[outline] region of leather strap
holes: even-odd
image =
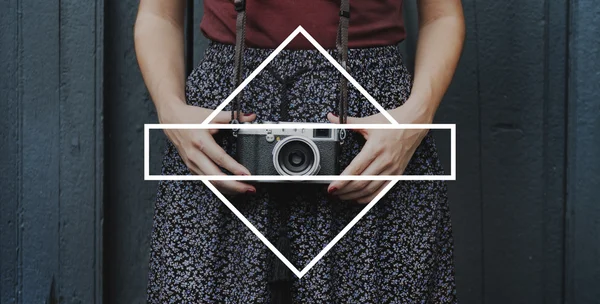
[[[234,0],[235,10],[237,11],[236,28],[235,62],[234,71],[234,88],[237,88],[242,82],[243,60],[243,55],[245,43],[246,4],[245,0]],[[336,40],[336,46],[339,64],[346,70],[348,70],[348,33],[350,13],[349,0],[341,0],[339,16],[340,16]],[[340,123],[346,123],[348,107],[348,82],[346,77],[340,75],[339,89],[340,93],[337,106]],[[238,123],[238,118],[241,113],[242,93],[240,92],[234,100],[231,118],[231,123]]]
[[[234,65],[234,88],[238,88],[242,81],[243,61],[243,56],[245,41],[246,5],[245,0],[234,0],[235,10],[237,11],[236,28],[235,60]],[[234,108],[231,112],[231,123],[238,123],[241,112],[242,93],[241,92],[235,97],[234,104]]]
[[[340,17],[336,42],[336,44],[338,55],[338,61],[344,70],[348,71],[348,33],[350,13],[349,9],[349,0],[341,0],[340,11]],[[338,105],[339,123],[343,124],[346,123],[348,106],[348,83],[347,78],[340,74],[340,80],[339,87],[340,93]]]
[[[276,257],[272,257],[275,263],[272,268],[269,282],[271,286],[271,304],[285,304],[292,303],[292,296],[291,292],[293,275],[289,269],[280,261]],[[243,60],[243,55],[245,42],[246,0],[234,0],[235,8],[237,12],[236,29],[235,61],[234,74],[234,88],[237,88],[242,82]],[[348,69],[348,32],[350,12],[349,11],[349,0],[341,0],[340,9],[340,17],[336,41],[338,60],[343,69]],[[277,247],[285,256],[288,256],[290,247],[288,236],[287,221],[289,217],[289,211],[282,201],[278,201],[278,208],[280,212],[281,222]],[[340,82],[339,84],[340,94],[337,107],[338,107],[340,123],[346,123],[348,104],[348,86],[346,77],[340,74]],[[242,93],[239,93],[234,100],[234,108],[231,112],[231,123],[239,123],[238,118],[241,112]]]

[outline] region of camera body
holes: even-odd
[[[322,175],[339,175],[340,135],[339,129],[323,129],[295,128],[285,129],[281,128],[247,129],[240,128],[237,134],[237,161],[247,168],[252,175],[286,175],[299,176]],[[328,183],[328,181],[309,181],[316,183]],[[270,122],[267,124],[278,124]]]

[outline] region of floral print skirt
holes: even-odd
[[[291,282],[291,303],[456,303],[453,258],[453,243],[446,185],[444,181],[399,181],[302,279],[294,278]],[[274,255],[201,181],[160,181],[155,208],[148,289],[148,303],[273,303],[269,281]],[[266,238],[275,244],[281,224],[288,228],[289,248],[288,259],[299,269],[303,268],[366,206],[328,196],[325,184],[274,184],[258,183],[256,194],[244,194],[232,198],[232,203]],[[283,50],[243,91],[243,113],[257,113],[257,121],[327,122],[326,113],[335,112],[340,73],[316,50]],[[409,95],[412,81],[396,46],[379,47],[349,50],[349,72],[385,109],[400,107]],[[187,79],[186,92],[188,104],[214,109],[225,100],[234,88],[232,82],[234,49],[232,45],[211,42],[202,60]],[[410,161],[405,174],[420,175],[444,175],[432,136],[428,134]],[[162,168],[163,175],[191,175],[172,143],[167,141]],[[348,115],[359,117],[377,114],[377,110],[350,83]],[[359,134],[351,132],[341,149],[342,170],[359,151],[365,141]],[[248,76],[273,50],[249,48],[244,51],[244,75]],[[217,134],[215,139],[233,156],[236,148],[232,135],[224,131]],[[281,209],[286,211],[286,220],[282,222]],[[329,53],[336,59],[335,51]]]

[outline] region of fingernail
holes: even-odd
[[[332,194],[339,189],[335,188],[337,187],[333,187],[329,189],[328,188],[328,193],[331,194]]]
[[[254,114],[255,113],[245,113],[244,116],[250,116]]]
[[[256,193],[256,190],[254,189],[248,189],[247,191],[246,189],[246,194],[252,194]]]
[[[333,113],[330,113],[337,118],[339,116]]]

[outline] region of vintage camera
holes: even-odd
[[[345,131],[340,129],[322,129],[300,128],[285,129],[281,128],[247,129],[241,129],[237,131],[237,161],[247,168],[252,175],[279,175],[298,176],[321,175],[339,175],[339,165],[340,143]],[[309,181],[317,183],[328,183],[328,181]],[[268,124],[278,124],[272,122]]]

